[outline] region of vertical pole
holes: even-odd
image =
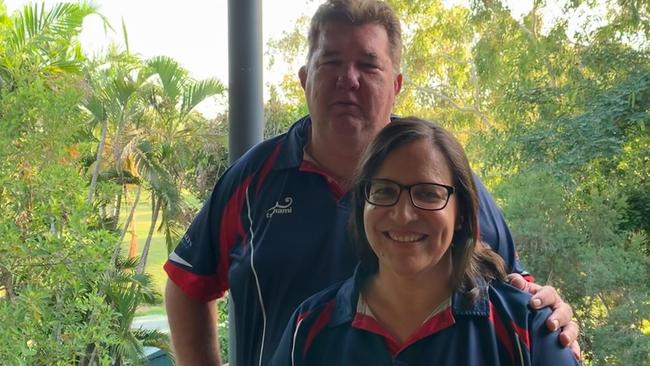
[[[262,37],[262,5],[261,0],[228,0],[229,86],[229,159],[231,164],[263,138],[263,84]],[[236,366],[236,324],[234,304],[234,299],[229,294],[229,362],[230,366]]]
[[[229,157],[231,163],[235,161],[251,147],[263,139],[263,91],[262,30],[262,7],[261,0],[229,0],[228,5],[229,41]]]

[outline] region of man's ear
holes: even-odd
[[[400,72],[395,78],[394,83],[394,89],[395,95],[399,94],[400,90],[401,91],[403,80],[403,76]]]
[[[300,82],[303,89],[304,90],[306,85],[307,73],[307,67],[308,66],[304,65],[299,69],[298,77],[299,75]]]

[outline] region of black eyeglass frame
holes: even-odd
[[[366,202],[372,205],[380,207],[392,207],[398,203],[403,190],[407,190],[410,201],[413,206],[419,209],[427,211],[436,211],[443,210],[448,204],[451,195],[455,193],[456,189],[455,187],[443,184],[431,182],[422,182],[409,185],[404,185],[389,179],[380,178],[376,178],[365,181],[363,184],[364,197]],[[433,209],[421,207],[417,204],[413,198],[411,188],[423,185],[432,185],[445,188],[447,192],[447,197],[442,207]],[[377,181],[389,182],[399,187],[399,191],[394,202],[390,204],[378,204],[371,201],[369,196],[371,184]]]

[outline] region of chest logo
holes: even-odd
[[[278,214],[291,214],[292,212],[292,208],[293,198],[291,197],[286,197],[282,200],[283,204],[281,204],[279,200],[276,204],[272,207],[267,210],[266,215],[267,218],[271,218],[273,215]]]

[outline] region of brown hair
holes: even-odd
[[[466,293],[466,300],[472,302],[478,296],[477,279],[482,278],[488,281],[494,279],[505,280],[505,266],[502,258],[485,246],[480,240],[478,217],[478,196],[472,172],[463,148],[453,135],[438,125],[413,117],[395,119],[384,128],[367,148],[354,180],[352,191],[352,212],[350,226],[351,236],[356,247],[361,264],[364,270],[375,273],[378,269],[378,258],[372,250],[365,233],[363,214],[365,203],[365,183],[374,176],[389,154],[396,149],[422,139],[430,140],[433,149],[439,150],[446,160],[453,177],[453,183],[458,204],[459,215],[462,219],[462,226],[455,231],[450,249],[452,253],[452,269],[451,286],[455,289],[460,289]]]
[[[342,22],[354,25],[361,25],[371,23],[375,23],[384,27],[388,35],[390,55],[392,60],[395,72],[399,72],[401,60],[402,47],[400,22],[393,10],[386,2],[377,0],[329,0],[320,6],[312,18],[308,35],[309,48],[308,55],[308,61],[310,60],[316,48],[321,30],[324,25],[331,22]]]

